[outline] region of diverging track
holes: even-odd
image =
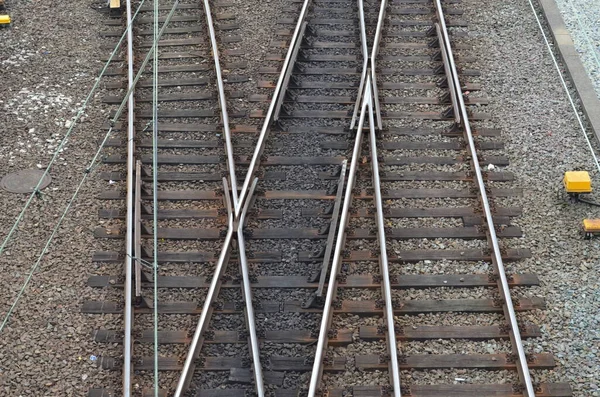
[[[106,158],[108,163],[128,163],[129,183],[125,194],[113,190],[100,197],[118,203],[100,214],[108,225],[98,230],[98,237],[126,239],[126,246],[95,254],[94,259],[109,273],[90,277],[90,286],[103,287],[108,298],[85,304],[85,312],[120,315],[125,312],[125,339],[116,327],[95,330],[96,341],[124,343],[123,395],[266,396],[376,396],[572,396],[568,384],[543,382],[555,362],[551,354],[533,351],[526,341],[540,334],[539,327],[521,322],[518,312],[544,308],[543,299],[528,296],[527,287],[539,283],[536,275],[518,272],[518,260],[531,254],[514,243],[523,233],[513,222],[522,210],[511,205],[511,197],[521,194],[511,173],[501,171],[508,161],[501,153],[500,131],[490,128],[490,115],[478,112],[487,102],[479,71],[467,68],[472,61],[459,1],[401,0],[374,2],[331,0],[290,1],[263,65],[256,93],[247,96],[230,88],[245,77],[233,73],[222,83],[218,54],[226,56],[228,71],[244,64],[230,58],[243,53],[219,48],[236,37],[228,34],[217,44],[210,16],[223,21],[216,32],[234,29],[233,14],[210,12],[208,2],[180,4],[160,42],[158,107],[147,106],[153,87],[145,79],[138,82],[128,121],[112,126],[122,132],[130,124],[129,138],[110,141],[116,153]],[[227,114],[227,100],[233,98],[257,105],[249,114]],[[141,14],[135,29],[142,40],[131,44],[140,49],[153,46],[144,38],[150,19]],[[104,176],[125,185],[125,175],[114,171]],[[157,187],[158,213],[147,203]],[[100,360],[106,369],[119,367],[107,356]],[[249,118],[230,130],[228,118]],[[158,328],[149,321],[158,301]],[[90,396],[108,395],[108,389],[92,389]],[[121,104],[123,91],[106,99]],[[145,267],[159,265],[156,280]],[[156,356],[160,377],[145,372],[154,370]],[[128,202],[126,216],[120,205],[124,197]],[[149,238],[160,241],[152,253]],[[158,217],[156,233],[148,220]],[[157,160],[157,174],[147,166]],[[213,62],[190,62],[196,56]],[[108,85],[119,90],[121,80]],[[244,133],[244,140],[230,137]]]

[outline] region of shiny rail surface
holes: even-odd
[[[329,269],[331,254],[334,247],[335,238],[340,212],[340,208],[342,204],[342,196],[346,179],[347,169],[347,160],[343,160],[340,173],[340,178],[337,189],[335,201],[332,211],[332,220],[328,237],[328,241],[324,253],[322,266],[319,278],[319,285],[315,294],[316,297],[322,297],[326,279],[327,273]]]
[[[502,294],[504,312],[510,327],[509,335],[511,343],[518,357],[518,371],[520,380],[525,388],[524,394],[530,397],[535,397],[535,391],[529,371],[527,356],[524,349],[512,299],[496,231],[482,173],[465,103],[463,98],[462,91],[446,25],[444,14],[440,0],[435,0],[436,11],[444,41],[452,77],[451,88],[456,94],[460,106],[461,125],[464,129],[464,134],[467,141],[472,165],[474,170],[479,193],[479,198],[483,207],[487,231],[488,241],[492,244],[493,254],[492,259],[498,279],[498,286]]]
[[[235,233],[234,216],[232,201],[229,195],[225,194],[227,210],[227,223],[228,227],[223,246],[219,255],[212,280],[211,281],[207,295],[204,301],[200,317],[191,341],[189,347],[183,367],[175,391],[174,396],[179,397],[187,391],[193,372],[194,361],[198,358],[198,355],[202,346],[201,342],[202,337],[208,326],[213,310],[213,305],[219,293],[222,281],[222,277],[227,267],[231,253],[234,231]],[[226,178],[223,178],[224,192],[228,192],[229,188]]]
[[[187,391],[193,372],[193,363],[197,358],[202,346],[201,341],[210,321],[213,311],[212,307],[219,294],[221,287],[221,280],[229,262],[235,230],[235,211],[239,203],[237,187],[237,180],[233,155],[233,147],[231,141],[231,131],[229,125],[229,119],[220,63],[214,25],[208,0],[204,0],[203,4],[207,23],[217,78],[217,85],[219,93],[219,101],[225,139],[225,150],[227,154],[227,165],[229,172],[229,180],[231,188],[227,180],[223,179],[223,190],[227,203],[227,231],[211,283],[203,305],[201,315],[193,335],[174,395],[176,397],[180,396]],[[241,213],[243,217],[247,208]],[[231,190],[231,197],[228,195]]]
[[[217,85],[225,138],[225,146],[231,189],[229,189],[229,184],[224,179],[224,194],[227,200],[228,220],[228,229],[208,292],[203,305],[202,311],[192,338],[174,395],[176,397],[180,396],[187,391],[193,372],[193,363],[197,358],[201,348],[201,340],[207,328],[211,318],[213,304],[219,294],[221,285],[221,279],[227,268],[232,247],[233,238],[235,231],[234,221],[236,211],[241,202],[238,197],[237,182],[229,122],[222,73],[219,58],[214,25],[208,0],[204,0],[203,4],[206,16],[217,79]],[[240,215],[244,215],[245,208]],[[231,190],[231,198],[228,196]],[[257,339],[255,334],[253,340]]]
[[[127,148],[127,193],[126,204],[127,208],[126,223],[126,254],[125,259],[124,318],[123,365],[123,397],[131,397],[131,378],[132,367],[131,367],[133,343],[132,336],[133,317],[132,310],[132,284],[133,260],[135,253],[133,252],[135,207],[134,198],[135,170],[135,131],[134,96],[130,94],[127,104],[128,113],[127,116],[127,135],[128,139]],[[133,52],[132,13],[131,0],[126,0],[127,28],[127,72],[128,90],[133,90],[134,83],[133,72],[133,62],[134,64]]]
[[[132,392],[132,383],[131,378],[132,370],[133,338],[132,340],[133,315],[132,296],[135,290],[137,299],[142,299],[140,293],[141,267],[138,259],[134,261],[137,242],[135,234],[136,220],[140,218],[140,214],[135,211],[137,206],[135,200],[136,174],[135,147],[135,103],[134,94],[137,83],[151,56],[157,49],[156,42],[148,52],[136,76],[133,75],[133,68],[135,60],[133,53],[132,13],[131,0],[127,0],[126,4],[127,26],[127,92],[127,180],[126,205],[127,206],[125,244],[125,257],[124,308],[123,364],[122,379],[122,389],[124,397],[130,397]],[[155,40],[160,40],[171,18],[171,14],[168,15]],[[171,10],[175,10],[180,0],[176,0]],[[135,280],[138,282],[133,286]]]
[[[335,300],[337,292],[337,277],[340,271],[342,260],[342,252],[344,248],[346,237],[346,230],[349,220],[349,210],[351,206],[353,197],[352,192],[356,180],[357,172],[363,137],[363,128],[367,114],[366,110],[369,102],[365,100],[362,105],[352,153],[352,157],[348,172],[348,179],[345,191],[342,209],[340,217],[340,226],[338,231],[332,264],[323,311],[322,317],[312,370],[309,386],[308,397],[314,397],[318,392],[323,370],[325,351],[327,347],[328,333],[331,325],[333,310],[333,301]],[[370,85],[365,85],[365,94],[371,95]]]
[[[383,129],[381,110],[377,80],[377,65],[376,61],[379,53],[381,40],[386,16],[386,12],[388,5],[388,0],[381,0],[380,11],[378,15],[378,19],[373,44],[370,59],[370,65],[371,77],[373,93],[372,97],[373,103],[373,109],[376,119],[376,126],[379,130]]]
[[[304,24],[311,0],[304,0],[290,43],[291,43],[286,53],[285,59],[268,109],[253,153],[239,198],[238,206],[236,208],[236,217],[238,217],[242,207],[249,193],[250,186],[260,162],[260,158],[264,149],[264,145],[267,138],[270,126],[273,120],[279,98],[283,94],[283,88],[288,69],[293,68],[292,58],[294,57],[294,50],[302,40],[305,30],[301,28]]]
[[[133,66],[134,62],[131,15],[131,0],[126,2],[128,45],[127,49],[128,71],[128,85],[129,95],[128,99],[127,156],[127,211],[125,274],[124,293],[125,297],[124,308],[123,373],[123,397],[131,396],[132,351],[133,345],[132,335],[133,317],[132,295],[134,289],[136,299],[143,299],[141,295],[141,267],[139,259],[134,260],[140,253],[135,251],[135,247],[139,246],[140,231],[135,219],[140,219],[140,201],[135,199],[135,192],[140,190],[141,182],[140,174],[141,166],[136,169],[135,152],[135,109],[134,92],[139,76],[133,77]],[[198,341],[202,333],[206,328],[212,311],[210,307],[218,294],[220,283],[220,278],[225,270],[230,255],[232,238],[234,233],[233,220],[233,214],[237,200],[237,194],[235,168],[222,74],[218,54],[215,31],[208,0],[204,0],[204,4],[217,78],[217,85],[225,138],[225,147],[227,158],[227,162],[232,188],[230,190],[227,180],[223,178],[224,190],[229,211],[228,222],[229,228],[210,288],[194,339],[190,346],[190,353],[186,360],[180,381],[177,387],[176,395],[182,392],[189,381],[189,370],[192,362],[197,356],[200,347]],[[157,40],[161,37],[169,23],[171,14],[169,14],[159,33]],[[142,67],[142,71],[152,52],[156,49],[156,42],[147,55]],[[175,1],[171,10],[177,9],[179,1]],[[232,198],[226,193],[231,191]]]
[[[344,248],[346,239],[345,232],[349,219],[349,213],[352,201],[352,192],[356,178],[358,158],[360,156],[365,122],[368,122],[369,135],[371,151],[371,161],[373,165],[373,186],[375,193],[375,200],[377,215],[377,234],[379,243],[380,255],[379,261],[382,278],[382,292],[385,303],[385,311],[384,316],[387,329],[387,348],[390,359],[390,381],[394,397],[401,397],[400,376],[396,343],[394,320],[384,224],[383,209],[377,154],[375,128],[381,129],[381,113],[377,96],[375,60],[378,53],[385,16],[387,1],[381,2],[377,25],[371,54],[368,50],[364,4],[363,0],[357,0],[358,14],[363,61],[358,93],[350,125],[350,130],[354,130],[358,116],[358,123],[346,191],[344,197],[339,230],[334,251],[333,266],[330,275],[321,324],[309,386],[308,397],[314,397],[318,391],[323,371],[325,350],[327,349],[328,333],[331,326],[333,312],[332,308],[333,302],[336,297],[337,279],[342,261],[341,254]]]
[[[298,47],[301,40],[306,13],[310,1],[306,0],[303,6],[297,26],[281,72],[278,81],[276,89],[269,107],[268,113],[264,123],[242,188],[237,203],[233,204],[234,214],[229,214],[230,224],[208,294],[205,300],[201,316],[192,340],[174,396],[179,397],[187,390],[192,373],[191,369],[201,347],[199,342],[207,328],[212,310],[212,304],[218,295],[220,287],[220,280],[227,266],[226,262],[230,256],[232,239],[235,227],[233,225],[234,220],[242,227],[241,223],[245,217],[245,213],[248,209],[247,203],[251,200],[253,187],[249,185],[258,165],[264,142],[268,134],[268,130],[277,106],[279,96],[284,94],[282,90],[287,75],[289,80],[288,68],[293,67],[294,48]],[[244,276],[244,283],[243,290],[246,297],[246,310],[248,314],[247,319],[250,337],[251,356],[253,357],[254,373],[258,396],[264,395],[264,389],[256,330],[253,325],[254,319],[247,269],[247,264],[242,264],[242,272]],[[238,232],[238,239],[240,254],[245,253],[243,235],[240,241],[241,228]],[[245,258],[240,257],[241,262],[246,262]]]
[[[452,70],[448,52],[446,48],[447,43],[445,39],[445,36],[439,23],[435,23],[435,27],[440,47],[440,51],[442,58],[445,73],[449,89],[449,93],[452,107],[452,111],[454,115],[454,122],[457,127],[460,125],[462,115],[459,102],[458,97],[462,95],[462,91],[457,92],[454,86],[454,76]]]
[[[246,253],[244,231],[246,214],[251,206],[258,179],[256,177],[250,188],[249,194],[240,217],[237,230],[238,251],[242,276],[242,287],[246,311],[245,317],[250,340],[249,347],[249,352],[252,359],[253,371],[257,396],[264,397],[265,393],[265,388],[263,378],[262,363],[261,365],[259,343],[257,335],[254,310],[248,261]]]
[[[394,397],[401,397],[401,390],[400,375],[394,318],[391,284],[386,242],[385,221],[381,189],[380,172],[377,148],[377,143],[375,123],[376,119],[374,101],[374,90],[365,93],[368,106],[367,106],[369,125],[369,135],[371,155],[373,187],[376,210],[377,236],[379,247],[379,262],[382,279],[382,294],[384,298],[384,318],[387,328],[387,348],[390,359],[390,382],[392,386],[392,392]],[[374,82],[367,78],[367,87],[374,86]]]
[[[401,397],[400,376],[395,330],[390,278],[387,254],[383,208],[377,149],[373,93],[370,70],[366,72],[365,91],[362,97],[363,101],[359,118],[348,182],[341,215],[340,227],[334,252],[333,267],[330,276],[321,325],[315,355],[309,388],[308,397],[316,396],[323,370],[325,351],[327,347],[328,333],[331,326],[332,316],[332,305],[336,297],[337,281],[342,260],[341,254],[345,244],[345,230],[348,223],[357,166],[357,160],[361,153],[360,148],[362,144],[364,124],[367,119],[368,123],[373,179],[374,198],[376,209],[377,236],[380,257],[379,262],[382,279],[382,292],[385,308],[384,317],[387,329],[387,348],[389,356],[390,374],[393,397]]]
[[[145,147],[135,135],[133,94],[128,98],[127,193],[126,235],[125,282],[96,275],[94,286],[122,287],[125,291],[123,353],[122,379],[124,397],[140,394],[149,397],[150,390],[133,390],[131,378],[151,369],[174,372],[177,382],[153,393],[170,397],[237,395],[315,397],[321,395],[437,396],[490,394],[559,397],[571,396],[564,386],[534,385],[529,370],[549,367],[548,353],[542,366],[526,355],[521,338],[536,336],[537,326],[519,328],[514,310],[537,308],[534,303],[514,307],[509,288],[536,285],[534,274],[506,275],[502,258],[525,258],[527,254],[501,252],[498,238],[518,236],[496,232],[493,220],[514,229],[509,218],[521,210],[503,207],[499,216],[489,202],[499,196],[486,192],[486,181],[505,181],[507,171],[485,176],[479,164],[489,157],[476,151],[501,148],[498,142],[476,142],[470,120],[478,120],[468,107],[486,99],[462,97],[474,84],[461,84],[453,52],[470,48],[461,42],[453,48],[450,38],[464,37],[465,32],[450,32],[457,10],[439,0],[371,3],[360,0],[337,4],[330,1],[304,0],[283,8],[294,16],[277,23],[291,26],[276,33],[282,39],[271,46],[281,51],[265,57],[279,66],[264,66],[259,73],[268,76],[256,86],[271,91],[248,94],[248,102],[262,102],[263,107],[245,117],[261,118],[255,130],[241,129],[257,140],[256,145],[232,140],[225,88],[209,0],[185,5],[181,9],[204,9],[216,77],[213,120],[221,117],[224,142],[177,141],[185,149],[225,147],[225,156],[213,161],[228,170],[211,177],[218,191],[197,189],[185,191],[203,198],[183,198],[170,186],[166,200],[224,200],[224,208],[194,209],[213,220],[161,228],[167,240],[219,241],[200,252],[155,251],[153,258],[182,263],[209,263],[214,272],[150,279],[142,272],[142,258],[148,258],[141,241],[153,233],[142,224],[151,214],[144,212],[143,200],[149,200],[141,181],[148,182],[138,151]],[[171,291],[196,288],[206,292],[206,298],[167,302],[162,313],[194,316],[195,330],[162,328],[159,345],[171,345],[156,367],[133,350],[134,343],[149,343],[149,331],[139,338],[133,332],[133,316],[154,309],[143,301],[142,289],[150,286]],[[510,370],[513,384],[421,384],[400,374],[452,368]],[[480,341],[488,339],[511,341],[510,354],[420,354],[412,343],[451,339]],[[504,313],[499,325],[442,325],[410,320],[411,316],[434,313],[476,313]],[[426,269],[415,275],[403,265],[432,261],[483,261],[495,274],[438,274]],[[457,291],[461,288],[481,288],[494,294],[501,290],[502,299],[456,299],[404,294],[408,290],[440,289]],[[440,249],[427,245],[434,239],[478,240],[492,248]],[[469,199],[468,205],[451,203],[429,208],[412,206],[411,199],[458,199]],[[167,154],[171,164],[202,164],[209,156],[179,154]],[[417,15],[415,29],[394,30],[405,22],[393,15]],[[121,343],[119,331],[98,332],[97,341]],[[127,64],[127,88],[133,93],[138,77],[133,78],[133,62]],[[239,190],[235,163],[248,168]],[[162,220],[208,218],[204,215],[167,215]],[[116,313],[121,307],[108,308],[90,305],[96,313]],[[133,60],[133,33],[129,29],[127,59]],[[473,170],[450,172],[438,165],[456,165]],[[355,383],[355,377],[371,369],[379,373]],[[445,188],[456,185],[477,183],[476,190]],[[239,277],[227,269],[239,261]],[[438,151],[454,151],[458,156],[438,156]],[[412,164],[435,165],[425,172]],[[426,223],[433,218],[443,219],[433,227]],[[128,27],[132,5],[127,1]],[[236,317],[224,326],[222,317]],[[412,69],[409,62],[427,64]],[[103,390],[89,397],[106,396]],[[481,203],[474,209],[471,198]],[[221,56],[228,65],[227,51]]]
[[[293,65],[295,64],[306,30],[307,22],[303,22],[299,27],[298,33],[295,40],[290,44],[291,51],[291,55],[282,68],[285,72],[278,96],[277,100],[275,104],[275,109],[272,117],[274,122],[279,119],[279,114],[284,101],[286,97],[286,92],[293,70]]]
[[[363,57],[363,62],[361,72],[361,76],[355,105],[350,126],[350,130],[354,129],[357,119],[360,115],[359,111],[362,109],[362,104],[364,100],[364,94],[366,90],[365,85],[368,71],[369,59],[368,47],[366,29],[364,6],[364,0],[357,0],[358,6],[358,13],[360,33],[361,43],[361,50]]]

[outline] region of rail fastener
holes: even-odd
[[[0,26],[6,26],[10,25],[11,21],[10,16],[8,15],[0,15]]]

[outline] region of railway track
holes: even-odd
[[[114,165],[125,164],[120,170],[104,172],[102,178],[120,188],[106,191],[99,196],[108,203],[99,215],[104,225],[96,230],[96,237],[118,240],[119,248],[94,253],[93,261],[114,270],[108,275],[90,277],[89,286],[117,288],[126,297],[108,302],[89,301],[83,306],[83,312],[108,314],[125,311],[124,333],[111,329],[95,330],[96,341],[124,343],[124,355],[122,363],[106,356],[99,360],[103,368],[123,370],[123,394],[150,393],[154,361],[152,356],[154,299],[152,266],[155,256],[152,247],[154,232],[153,186],[157,181],[158,219],[157,237],[159,242],[157,260],[160,270],[158,279],[159,347],[159,370],[165,371],[167,377],[176,377],[181,368],[176,357],[184,355],[189,333],[179,330],[193,328],[193,316],[202,309],[191,304],[195,297],[205,298],[213,264],[219,263],[218,251],[225,241],[227,229],[227,198],[230,184],[236,187],[235,166],[231,133],[243,131],[248,126],[230,127],[229,118],[240,118],[244,114],[228,113],[227,102],[240,97],[235,84],[247,81],[243,73],[246,64],[239,57],[245,53],[234,48],[240,38],[235,35],[236,24],[227,3],[216,3],[217,13],[205,2],[161,2],[159,23],[166,23],[159,42],[157,128],[153,122],[153,87],[152,70],[148,70],[138,82],[121,121],[105,126],[114,130],[114,138],[106,143],[113,150],[103,162]],[[132,86],[148,52],[153,46],[153,5],[140,5],[139,14],[131,23],[133,11],[130,4],[124,18],[107,20],[107,37],[120,37],[122,26],[131,27],[131,38],[121,52],[120,64],[108,72],[114,78],[105,85],[110,92],[103,102],[122,106],[128,87]],[[227,61],[222,65],[214,54],[220,54]],[[124,264],[126,273],[111,264]],[[157,162],[156,182],[153,170],[153,160]],[[91,392],[101,395],[109,391],[99,389]]]
[[[332,0],[292,1],[286,7],[265,62],[256,92],[247,96],[219,84],[219,62],[211,54],[242,55],[219,47],[236,38],[228,34],[217,44],[206,12],[209,3],[180,3],[160,40],[157,140],[153,141],[149,81],[140,81],[129,109],[129,122],[110,126],[124,136],[109,143],[116,153],[106,158],[107,163],[127,163],[129,178],[119,171],[104,174],[105,179],[128,185],[125,194],[113,190],[100,197],[119,204],[100,213],[109,226],[98,229],[97,237],[125,239],[125,248],[95,253],[93,261],[115,264],[112,275],[91,276],[89,285],[111,291],[115,300],[89,301],[82,310],[92,314],[125,314],[124,336],[118,329],[98,329],[93,333],[98,342],[123,343],[123,364],[102,356],[103,368],[123,370],[123,395],[153,395],[153,343],[158,340],[159,395],[233,396],[400,395],[423,396],[572,396],[568,384],[542,382],[555,363],[551,354],[535,351],[526,341],[540,334],[540,327],[520,321],[518,312],[544,308],[543,299],[528,296],[526,287],[538,284],[535,274],[519,273],[518,261],[531,255],[510,241],[523,236],[514,220],[522,210],[511,205],[511,197],[522,193],[511,174],[501,170],[509,162],[501,153],[500,131],[490,128],[490,116],[480,111],[488,99],[477,93],[486,86],[469,64],[473,61],[458,1],[402,0],[374,2]],[[151,251],[152,190],[153,144],[158,148],[159,228],[156,254]],[[132,48],[147,49],[151,8],[145,5],[134,30],[141,39],[131,43]],[[223,112],[232,98],[257,104],[254,111],[232,115]],[[207,12],[223,22],[216,33],[233,29],[233,13]],[[105,100],[123,104],[122,75],[120,68],[111,87],[122,91]],[[157,284],[147,270],[156,255],[160,267]],[[155,296],[158,301],[158,334],[151,323]],[[247,120],[228,131],[228,118],[239,117]],[[90,390],[90,396],[114,395],[108,388]],[[225,78],[229,86],[245,78],[233,73]],[[173,3],[162,4],[162,24]]]

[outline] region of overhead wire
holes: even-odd
[[[127,33],[127,28],[117,43],[108,59],[104,65],[98,77],[96,77],[95,82],[87,96],[84,102],[79,109],[74,119],[72,119],[67,131],[59,144],[50,161],[46,167],[43,173],[32,192],[0,246],[0,255],[2,254],[24,216],[25,212],[31,204],[34,197],[40,193],[40,187],[47,176],[50,170],[62,152],[80,118],[84,115],[88,105],[97,89],[109,66],[119,49],[125,38]],[[132,18],[131,25],[138,14],[142,6],[146,0],[142,0],[135,12]]]
[[[174,13],[180,0],[176,0],[165,20],[158,34],[140,67],[132,85],[127,92],[114,116],[110,121],[110,128],[103,138],[98,149],[87,167],[83,171],[84,174],[56,224],[37,259],[31,268],[23,284],[0,325],[0,333],[4,330],[18,303],[24,293],[52,242],[67,214],[77,197],[82,187],[96,165],[101,153],[113,131],[117,122],[125,108],[126,104],[146,66],[150,58],[156,50],[158,41],[164,32]]]

